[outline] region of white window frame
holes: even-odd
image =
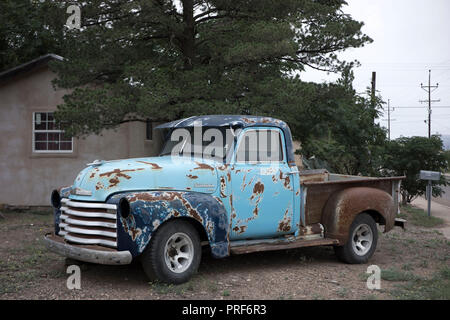
[[[66,154],[73,153],[74,151],[74,145],[73,136],[71,139],[71,149],[69,150],[36,150],[35,147],[35,133],[62,133],[65,131],[63,130],[36,130],[35,127],[35,121],[36,113],[46,113],[47,115],[50,113],[54,114],[54,111],[33,111],[32,116],[32,152],[35,153],[40,153],[53,154],[51,153]],[[47,149],[48,147],[48,139],[47,141]]]

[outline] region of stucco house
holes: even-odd
[[[150,121],[125,123],[116,130],[106,130],[100,136],[92,135],[82,139],[68,137],[54,124],[53,113],[62,102],[67,91],[54,89],[51,83],[55,76],[48,66],[48,62],[54,59],[60,60],[63,58],[51,53],[6,71],[0,72],[0,204],[12,206],[49,206],[51,190],[62,186],[71,185],[78,172],[89,163],[97,159],[109,160],[156,155],[160,149],[162,140],[157,131],[153,131],[153,125]]]

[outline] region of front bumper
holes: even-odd
[[[63,256],[77,260],[92,263],[108,265],[123,265],[130,264],[132,260],[132,256],[130,251],[117,251],[112,249],[104,248],[92,249],[85,246],[67,244],[62,237],[50,233],[45,235],[44,240],[45,246],[51,251]]]

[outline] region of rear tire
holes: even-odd
[[[149,244],[141,256],[141,263],[146,274],[151,281],[157,280],[172,284],[180,284],[188,281],[198,269],[201,258],[201,248],[199,235],[196,230],[189,222],[180,220],[174,220],[161,225],[152,237]]]
[[[366,264],[375,251],[377,245],[378,235],[378,231],[376,223],[370,215],[366,213],[362,213],[357,216],[350,227],[349,233],[349,237],[346,244],[343,246],[338,246],[334,247],[335,253],[339,260],[351,264]]]

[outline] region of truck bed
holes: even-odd
[[[322,215],[324,206],[331,195],[344,189],[356,187],[368,187],[383,190],[392,196],[394,203],[398,204],[400,183],[405,177],[393,177],[379,178],[359,176],[332,174],[322,168],[318,170],[312,170],[300,171],[300,182],[302,193],[302,206],[304,214],[302,223],[305,225],[310,225],[321,222]]]

